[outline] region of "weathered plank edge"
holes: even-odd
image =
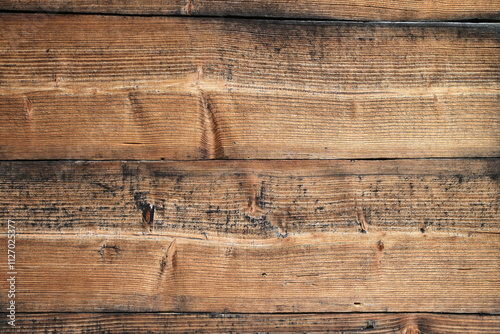
[[[183,333],[188,330],[200,333],[213,332],[267,332],[271,333],[290,332],[331,332],[354,333],[367,330],[375,330],[379,333],[419,333],[417,331],[447,333],[500,333],[500,316],[490,315],[415,313],[320,313],[284,314],[244,314],[222,313],[65,313],[20,313],[16,314],[16,327],[20,332],[41,333],[62,333],[80,331],[87,333],[118,333],[131,331],[135,333]],[[0,329],[9,329],[3,320],[0,324]],[[0,313],[0,317],[7,319],[7,313]]]
[[[92,1],[81,1],[74,3],[56,0],[42,2],[10,1],[1,0],[0,5],[0,10],[7,12],[38,12],[60,14],[89,14],[139,16],[150,16],[233,17],[254,19],[259,18],[294,19],[326,20],[393,21],[422,21],[426,22],[447,21],[500,21],[500,6],[495,6],[494,2],[483,1],[479,3],[469,4],[465,1],[460,4],[435,4],[431,6],[425,3],[421,4],[421,8],[406,8],[402,6],[394,8],[385,8],[383,0],[378,6],[374,6],[369,3],[363,5],[363,1],[351,4],[339,2],[317,1],[313,6],[299,3],[296,10],[285,1],[272,1],[261,0],[253,3],[234,1],[229,5],[224,6],[217,2],[204,1],[178,0],[167,3],[153,0],[146,4],[133,1],[122,3],[118,1],[111,4],[101,4],[96,6]]]
[[[281,237],[289,233],[314,232],[398,231],[443,232],[498,232],[498,205],[495,200],[499,188],[500,159],[477,159],[439,160],[323,161],[205,161],[187,162],[159,161],[137,162],[109,161],[71,161],[0,162],[0,170],[4,178],[0,183],[0,197],[6,206],[0,212],[0,226],[5,226],[7,218],[18,222],[19,233],[32,233],[67,234],[92,232],[105,233],[115,232],[122,235],[139,233],[173,235],[221,236],[228,235],[250,238],[268,238]],[[416,207],[409,205],[412,200]]]

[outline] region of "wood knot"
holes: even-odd
[[[121,249],[116,245],[111,245],[103,244],[101,248],[98,252],[100,255],[103,262],[104,263],[108,262],[112,263],[119,255],[121,251]]]
[[[155,206],[149,203],[146,199],[146,193],[141,192],[137,192],[134,196],[137,208],[142,212],[142,224],[147,233],[152,230],[154,224]]]
[[[143,208],[143,218],[142,220],[144,228],[147,231],[151,231],[154,223],[154,218],[155,208],[153,205],[149,204]]]
[[[410,324],[412,325],[407,325],[401,329],[401,334],[419,334],[421,333],[416,324]]]

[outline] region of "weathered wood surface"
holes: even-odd
[[[500,153],[500,44],[498,24],[370,24],[159,17],[116,17],[59,15],[3,14],[0,19],[0,159],[177,159],[324,159],[456,157],[498,157]]]
[[[432,232],[440,231],[466,233],[471,232],[500,232],[500,159],[439,159],[438,160],[334,161],[211,161],[185,162],[0,162],[0,224],[5,227],[8,219],[16,220],[18,231],[22,233],[52,233],[93,231],[99,233],[145,233],[175,235],[221,236],[232,235],[241,238],[274,238],[292,233],[313,232],[399,231]]]
[[[230,312],[238,313],[309,312],[435,312],[500,314],[500,233],[412,233],[390,232],[385,233],[302,234],[276,239],[248,240],[234,238],[175,238],[146,235],[117,236],[91,233],[74,235],[19,234],[16,239],[16,305],[19,312],[99,312],[103,311],[138,312]],[[3,292],[8,290],[8,280],[1,280],[0,286]],[[1,272],[8,272],[6,261],[1,261],[0,268]],[[7,237],[0,236],[0,244],[5,250]],[[6,299],[2,297],[0,307],[6,308]]]
[[[255,0],[251,1],[237,0],[150,0],[146,1],[132,0],[97,1],[91,0],[46,0],[42,1],[24,0],[0,0],[0,10],[29,11],[45,11],[65,13],[102,13],[125,14],[160,15],[185,15],[261,17],[325,19],[360,20],[426,21],[473,20],[477,19],[500,20],[500,5],[498,1],[484,0],[447,0],[441,1],[425,0],[421,1],[365,0],[316,0],[310,1],[300,0],[296,1],[286,0],[273,1],[269,0]]]
[[[470,334],[479,333],[495,334],[500,332],[500,316],[472,315],[433,314],[382,314],[378,313],[334,314],[234,314],[212,313],[208,314],[164,313],[89,313],[85,314],[57,313],[43,313],[41,314],[23,314],[18,321],[17,328],[20,333],[84,333],[89,334],[96,333],[145,333],[149,334],[172,333],[296,333],[388,333],[395,334],[436,333],[447,334],[466,333]],[[0,328],[6,328],[4,323],[0,323]]]

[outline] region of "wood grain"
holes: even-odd
[[[455,160],[321,161],[238,161],[158,162],[0,162],[0,202],[4,204],[0,209],[0,226],[6,228],[7,219],[16,220],[19,233],[62,233],[87,232],[124,234],[131,233],[145,233],[171,235],[196,235],[200,238],[231,235],[240,238],[277,238],[293,233],[314,232],[371,232],[406,231],[423,233],[440,231],[464,233],[475,232],[500,232],[500,159]]]
[[[500,153],[500,81],[499,24],[369,24],[188,18],[83,16],[15,14],[2,14],[0,21],[0,32],[8,38],[0,39],[0,159],[131,159],[135,160],[258,159],[316,159],[498,157]]]
[[[391,233],[302,234],[279,239],[249,240],[234,238],[172,238],[146,235],[122,236],[89,233],[78,235],[17,235],[16,240],[16,309],[20,312],[214,312],[257,313],[290,312],[437,312],[498,314],[500,310],[500,233],[453,234],[449,233]],[[2,280],[0,284],[2,291],[8,291],[8,281]],[[0,264],[1,272],[8,272],[6,260]],[[1,236],[1,246],[6,248],[7,236]],[[6,298],[1,299],[2,308],[6,307]]]
[[[341,314],[235,314],[213,313],[205,314],[187,313],[97,313],[77,314],[43,313],[41,314],[22,314],[16,326],[21,333],[83,333],[89,334],[98,333],[158,333],[184,333],[188,332],[207,333],[302,333],[362,333],[366,332],[407,334],[414,333],[439,333],[443,334],[466,333],[487,333],[491,334],[500,333],[500,316],[437,314],[389,314],[371,313]],[[3,321],[0,327],[6,329]]]
[[[139,1],[135,0],[119,0],[98,2],[90,0],[46,0],[42,1],[22,0],[0,0],[0,9],[5,10],[32,11],[48,11],[64,13],[72,12],[81,13],[141,14],[150,15],[193,15],[294,18],[359,20],[430,21],[442,20],[442,21],[488,19],[496,20],[500,19],[500,6],[497,1],[480,0],[476,1],[466,0],[462,1],[456,0],[433,1],[429,0],[420,1],[362,0],[338,0],[330,1],[324,0],[300,1],[281,0],[277,1],[263,0],[246,1],[242,0],[201,0],[197,1],[187,0],[164,1],[158,0]]]

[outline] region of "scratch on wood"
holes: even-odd
[[[176,246],[176,238],[174,238],[174,239],[170,244],[165,254],[160,261],[160,276],[162,276],[164,272],[167,267],[174,268],[175,266]]]
[[[54,83],[55,87],[59,87],[60,81],[61,81],[60,76],[61,75],[57,74],[55,76]]]
[[[258,184],[254,183],[250,185],[250,195],[248,201],[248,206],[246,211],[249,216],[253,218],[259,217],[262,212],[262,209],[261,209],[257,200],[257,188],[256,190],[257,185]]]
[[[376,265],[377,269],[378,269],[381,262],[382,257],[384,253],[385,246],[382,240],[379,240],[377,243],[377,249],[378,251],[376,253]]]
[[[25,100],[25,104],[26,114],[27,118],[30,118],[32,116],[33,106],[32,102],[26,95]]]
[[[366,233],[368,230],[368,224],[365,216],[364,211],[362,208],[357,210],[357,221],[361,228],[361,232]]]
[[[186,3],[185,10],[187,15],[192,15],[193,7],[193,0],[187,0],[187,5]]]

